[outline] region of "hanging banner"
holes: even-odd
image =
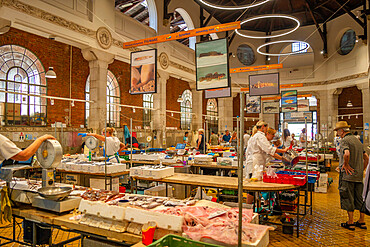
[[[231,68],[230,70],[230,73],[236,73],[251,72],[256,71],[267,70],[278,69],[283,68],[283,64],[272,64],[270,65],[251,66],[249,67]]]
[[[288,91],[282,91],[281,94],[281,112],[293,112],[297,111],[297,90],[290,90]]]
[[[280,94],[280,86],[279,73],[271,73],[269,74],[265,74],[249,75],[249,92],[250,96],[255,96],[272,95],[276,95]]]
[[[229,67],[228,50],[228,40],[225,38],[204,42],[196,43],[195,51],[196,57],[196,86],[197,90],[206,90],[213,89],[230,87]]]
[[[194,29],[186,31],[179,32],[168,34],[153,37],[149,38],[132,41],[123,43],[123,48],[125,49],[135,47],[152,44],[175,40],[180,39],[196,36],[204,35],[212,33],[227,31],[229,31],[241,28],[240,21],[236,22],[234,22],[222,24],[206,27]]]
[[[280,87],[281,89],[290,88],[303,87],[303,83],[297,83],[295,84],[281,84]],[[249,92],[249,88],[248,87],[246,88],[240,88],[241,92]],[[313,95],[311,94],[306,94],[302,95],[299,95],[299,97],[310,97]],[[278,98],[274,97],[274,99],[280,99],[280,97]]]
[[[229,87],[226,88],[216,89],[205,90],[205,99],[216,98],[220,98],[231,97],[231,88]]]
[[[140,51],[131,53],[131,73],[130,94],[141,94],[156,93],[157,86],[157,49],[152,49],[150,50]]]

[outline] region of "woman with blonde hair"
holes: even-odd
[[[111,156],[116,154],[119,150],[124,148],[125,145],[119,141],[119,140],[115,135],[115,129],[111,127],[107,127],[102,130],[102,135],[97,134],[93,133],[88,133],[87,136],[92,136],[103,142],[106,141],[106,148],[105,155],[107,156]],[[106,135],[106,139],[105,137]]]
[[[205,144],[204,129],[199,129],[198,132],[198,139],[196,143],[197,143],[197,148],[200,152],[200,153],[204,154],[205,152]]]

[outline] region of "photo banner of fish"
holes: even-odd
[[[280,88],[279,73],[268,73],[270,74],[265,74],[249,75],[249,92],[250,96],[256,96],[275,95],[279,95],[280,93]]]
[[[281,94],[281,111],[284,112],[294,112],[298,110],[297,100],[297,96],[298,94],[297,90],[289,90],[287,91],[282,91]]]

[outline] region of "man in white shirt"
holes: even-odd
[[[244,151],[247,149],[248,143],[249,140],[251,136],[249,135],[247,131],[245,131],[245,133],[243,137]]]
[[[40,137],[33,142],[30,146],[23,150],[19,148],[11,141],[6,137],[5,136],[0,134],[0,165],[5,160],[10,159],[18,161],[25,161],[31,158],[37,151],[40,146],[45,140],[50,139],[55,139],[53,136],[49,135],[45,135]],[[9,182],[12,178],[12,173],[14,172],[10,169],[2,169],[1,173],[0,174],[0,179],[2,179]]]
[[[0,134],[0,165],[4,160],[8,159],[12,159],[18,161],[25,161],[29,159],[35,154],[37,150],[44,141],[48,139],[55,139],[53,136],[49,135],[45,135],[40,137],[33,142],[30,146],[23,150],[19,148],[11,141],[6,137],[5,136]]]

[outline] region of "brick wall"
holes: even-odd
[[[53,67],[57,75],[56,79],[47,79],[48,90],[47,94],[52,96],[69,97],[70,65],[70,46],[62,43],[19,30],[11,28],[10,31],[0,36],[0,46],[13,44],[24,47],[33,52],[39,59],[47,72],[48,67]],[[80,49],[73,47],[72,62],[72,97],[84,99],[84,92],[85,82],[89,71],[88,62],[83,59]],[[54,102],[54,106],[50,105],[50,100],[48,100],[47,116],[48,118],[48,125],[56,121],[65,123],[69,116],[69,107],[70,103],[66,101],[56,100]],[[84,112],[84,103],[75,103],[75,107],[72,108],[72,126],[79,126],[84,124],[85,115]]]
[[[186,90],[191,90],[191,89],[188,82],[172,77],[170,77],[167,82],[166,87],[166,100],[167,110],[177,111],[181,111],[180,103],[177,102],[178,97]],[[171,113],[167,112],[166,122],[166,126],[169,127],[177,127],[177,129],[181,129],[181,123],[180,121],[181,117],[179,113],[173,113],[173,117]],[[198,106],[193,105],[193,108]]]
[[[355,86],[353,87],[343,88],[343,92],[339,95],[338,100],[338,115],[350,114],[363,113],[362,106],[363,108],[362,99],[362,92]],[[348,124],[351,125],[351,129],[362,129],[363,127],[363,117],[362,115],[358,115],[357,119],[356,116],[351,116],[350,119],[347,117],[343,117],[343,119],[339,119],[339,121],[347,121]],[[351,100],[353,107],[347,107],[348,100]]]
[[[120,88],[121,104],[128,105],[133,105],[143,107],[143,95],[140,94],[136,95],[132,95],[129,93],[130,85],[130,64],[126,63],[117,60],[113,60],[115,61],[107,67],[115,76],[119,84]],[[130,124],[130,118],[134,119],[133,120],[133,128],[143,128],[143,109],[135,109],[134,113],[132,108],[121,107],[121,124]]]

